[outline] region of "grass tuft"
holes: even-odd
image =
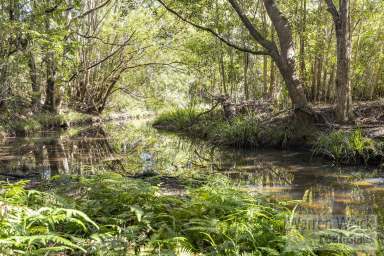
[[[382,147],[380,143],[378,143],[371,139],[363,136],[361,129],[357,129],[352,132],[341,131],[335,131],[328,134],[322,134],[319,138],[314,146],[313,151],[315,155],[322,155],[332,159],[338,163],[343,164],[351,164],[362,163],[367,164],[373,161],[380,161],[383,155]]]
[[[199,115],[199,111],[193,108],[184,108],[182,109],[176,109],[166,112],[161,113],[156,119],[153,125],[156,126],[166,127],[168,130],[172,130],[179,131],[185,129],[186,129],[192,125],[194,121],[197,121]]]

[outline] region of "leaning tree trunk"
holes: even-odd
[[[265,49],[267,54],[270,55],[278,68],[283,78],[288,90],[289,96],[295,109],[309,108],[304,91],[303,85],[296,72],[295,53],[295,48],[290,25],[287,19],[279,9],[275,0],[263,0],[267,13],[270,18],[275,29],[279,40],[279,49],[274,42],[267,39],[259,32],[245,14],[236,0],[228,0],[249,32],[252,37]]]
[[[250,36],[264,49],[257,51],[248,48],[244,48],[235,44],[232,42],[225,39],[212,29],[202,26],[190,21],[171,8],[162,0],[158,0],[166,9],[187,23],[205,31],[209,32],[225,43],[230,47],[257,55],[266,55],[271,56],[282,75],[287,87],[292,104],[295,109],[303,109],[312,111],[308,104],[304,91],[303,83],[298,77],[296,73],[295,52],[294,42],[292,36],[292,31],[289,23],[287,19],[279,9],[275,0],[263,0],[267,13],[270,18],[277,33],[279,41],[279,48],[275,42],[267,39],[253,24],[242,9],[237,0],[227,0],[235,11],[242,22],[249,32]]]
[[[289,23],[286,17],[282,13],[277,6],[275,0],[263,0],[268,16],[269,16],[276,31],[279,39],[280,52],[276,51],[271,51],[271,56],[278,68],[281,74],[288,89],[289,95],[295,108],[304,108],[308,107],[307,100],[304,91],[303,82],[299,78],[297,74],[296,70],[295,47],[292,35],[292,31]]]
[[[337,43],[337,59],[336,82],[336,121],[340,123],[345,123],[351,121],[353,117],[352,112],[352,93],[350,79],[350,71],[351,49],[350,27],[349,4],[349,0],[340,0],[340,9],[337,10],[332,0],[326,0],[328,7],[328,11],[332,14],[335,26]]]

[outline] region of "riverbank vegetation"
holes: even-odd
[[[350,130],[329,130],[314,126],[305,126],[306,131],[303,131],[302,127],[297,127],[286,115],[282,118],[276,118],[273,122],[268,114],[267,119],[263,115],[249,114],[239,115],[230,120],[225,119],[223,114],[219,111],[210,112],[208,113],[194,109],[177,109],[160,114],[153,122],[153,126],[160,129],[169,130],[183,133],[190,136],[196,136],[200,138],[205,139],[215,144],[225,146],[231,146],[239,148],[259,148],[270,147],[283,149],[288,148],[295,148],[299,147],[306,150],[310,149],[314,156],[319,156],[327,158],[339,164],[355,165],[362,164],[372,164],[377,165],[382,163],[384,155],[383,142],[379,139],[374,140],[363,134],[362,129],[358,128]]]

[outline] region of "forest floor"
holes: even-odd
[[[355,102],[353,110],[355,117],[355,122],[351,124],[339,125],[335,124],[334,106],[330,104],[323,104],[314,106],[314,109],[319,112],[326,116],[326,117],[331,124],[334,129],[351,130],[358,128],[362,129],[363,133],[367,136],[371,138],[375,138],[379,139],[384,137],[384,100],[379,100],[375,101],[367,101]]]

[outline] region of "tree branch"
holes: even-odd
[[[231,42],[223,37],[218,33],[211,29],[207,27],[202,26],[191,21],[185,18],[173,9],[171,8],[167,5],[161,0],[157,0],[165,9],[173,14],[183,21],[199,29],[210,33],[216,37],[221,41],[227,45],[240,51],[250,53],[254,55],[269,55],[271,54],[267,51],[256,51],[252,49],[246,47],[242,47],[232,42]]]
[[[228,0],[232,7],[235,11],[244,25],[248,30],[251,36],[262,46],[270,53],[267,55],[271,55],[272,52],[276,51],[276,47],[274,43],[270,41],[263,37],[259,31],[257,31],[255,27],[244,13],[239,5],[236,0]]]
[[[185,64],[181,62],[177,62],[163,63],[155,62],[151,62],[149,63],[145,63],[139,64],[132,66],[128,66],[124,69],[126,70],[127,69],[131,69],[135,68],[148,66],[155,65],[168,66],[172,66],[174,64]]]
[[[126,47],[133,36],[135,34],[133,33],[122,45],[111,53],[100,60],[97,61],[91,65],[76,72],[65,82],[70,82],[74,79],[79,75],[79,73],[89,70],[97,66],[106,61],[122,50],[122,49]],[[137,52],[138,50],[136,50],[133,52]],[[146,48],[142,48],[140,50],[141,50]]]
[[[336,7],[333,2],[333,0],[325,0],[326,3],[328,7],[328,9],[327,9],[332,15],[336,22],[339,18],[339,13]]]
[[[98,10],[109,4],[111,1],[112,0],[107,0],[105,1],[99,5],[83,13],[79,16],[77,17],[82,18],[88,15],[93,12]]]

